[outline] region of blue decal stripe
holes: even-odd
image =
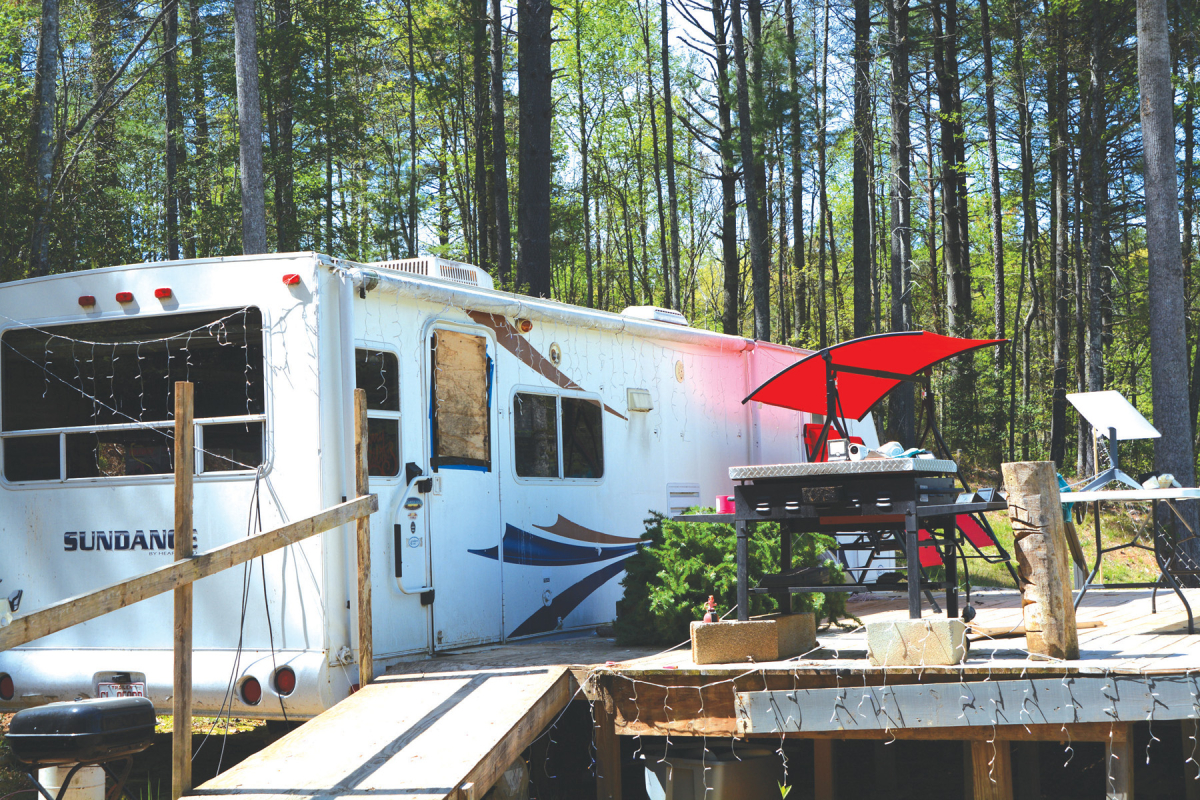
[[[563,566],[596,563],[618,557],[632,555],[638,548],[638,544],[603,547],[563,543],[530,533],[507,523],[502,547],[504,563],[534,566]],[[468,552],[488,558],[498,558],[497,547],[480,550],[469,550]]]
[[[591,594],[610,579],[624,570],[624,558],[600,569],[574,584],[556,596],[549,605],[541,608],[519,625],[509,636],[517,637],[546,632],[556,629],[560,619],[563,619]]]

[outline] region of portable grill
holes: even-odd
[[[16,759],[29,768],[29,776],[46,800],[62,800],[76,771],[85,766],[99,766],[117,783],[106,797],[115,799],[122,793],[132,762],[132,755],[147,749],[152,742],[155,725],[154,706],[149,699],[141,697],[95,699],[51,704],[19,712],[11,718],[7,739]],[[55,799],[39,782],[34,775],[39,768],[72,766]],[[110,769],[109,763],[124,761],[122,772],[118,775]]]

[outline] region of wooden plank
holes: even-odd
[[[622,795],[621,778],[620,741],[615,732],[612,716],[606,710],[604,702],[593,703],[594,731],[596,762],[597,800],[621,800]]]
[[[473,784],[476,797],[482,797],[514,759],[550,724],[572,696],[574,684],[565,666],[442,669],[438,661],[419,662],[428,672],[379,675],[373,682],[309,722],[196,789],[190,796],[234,800],[294,800],[298,797],[353,800],[373,796],[396,800],[435,800],[467,796],[466,784]]]
[[[1164,720],[1192,718],[1197,713],[1200,677],[1170,676],[1159,677],[1074,675],[1061,678],[883,686],[736,693],[738,729],[745,733],[775,733],[864,729],[937,728],[968,725],[985,727],[1034,724],[1141,721],[1151,718]]]
[[[172,800],[178,800],[192,789],[192,682],[193,586],[189,583],[174,589],[173,673]],[[176,563],[189,561],[193,555],[193,478],[195,466],[194,441],[194,384],[181,380],[175,383],[174,474],[174,546]]]
[[[489,791],[508,768],[555,719],[571,700],[576,686],[570,671],[565,671],[559,679],[539,698],[498,743],[468,774],[468,781]]]
[[[990,742],[977,740],[971,742],[972,766],[972,783],[974,800],[1013,800],[1012,773],[1010,743],[1006,741],[998,741]]]
[[[1008,511],[1012,524],[1028,649],[1032,653],[1070,660],[1079,658],[1079,647],[1072,593],[1072,572],[1054,464],[1050,462],[1002,463],[1002,472],[1008,495]]]
[[[833,739],[818,739],[813,741],[814,755],[814,800],[836,800],[837,790],[836,743]]]
[[[1123,741],[1113,740],[1106,749],[1106,760],[1107,770],[1105,790],[1106,800],[1133,800],[1134,784],[1134,757],[1132,737],[1127,734]],[[1124,725],[1119,727],[1129,728]]]
[[[223,546],[98,590],[75,596],[17,618],[8,626],[0,629],[0,651],[7,650],[143,600],[171,591],[200,579],[348,523],[378,510],[377,495],[368,495],[331,507],[315,515]]]
[[[1027,635],[1023,624],[1004,626],[997,626],[981,627],[973,624],[968,626],[968,632],[974,642],[976,638],[983,639],[1018,638]],[[1097,620],[1077,622],[1077,628],[1088,629],[1104,627],[1104,622]]]
[[[368,685],[374,677],[371,560],[370,546],[371,542],[370,516],[362,516],[356,522],[356,543],[357,565],[359,687]],[[362,389],[354,389],[355,461],[356,494],[360,497],[369,495],[368,460],[368,425],[366,392]]]

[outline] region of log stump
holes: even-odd
[[[1080,653],[1072,595],[1071,559],[1054,462],[1019,462],[1002,464],[1002,472],[1013,531],[1028,651],[1032,654],[1060,659],[1077,659]]]

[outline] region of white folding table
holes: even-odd
[[[1089,587],[1106,585],[1093,583],[1100,571],[1103,554],[1129,548],[1143,549],[1153,552],[1160,571],[1160,580],[1150,583],[1124,583],[1115,585],[1124,588],[1151,588],[1155,590],[1152,599],[1152,611],[1156,610],[1155,603],[1157,591],[1164,583],[1178,595],[1188,613],[1188,634],[1195,633],[1192,611],[1172,571],[1172,567],[1179,554],[1177,546],[1183,542],[1175,542],[1167,554],[1161,545],[1158,530],[1158,502],[1165,502],[1186,528],[1187,523],[1175,507],[1175,501],[1200,499],[1200,488],[1180,488],[1093,490],[1061,493],[1062,503],[1091,503],[1093,512],[1096,553],[1093,569],[1076,595],[1074,604],[1077,608]],[[1136,535],[1132,541],[1106,548],[1102,546],[1099,509],[1101,502],[1152,502],[1152,545],[1142,544]],[[1196,531],[1191,531],[1189,526],[1190,538],[1196,538]],[[1107,584],[1111,589],[1115,584]]]

